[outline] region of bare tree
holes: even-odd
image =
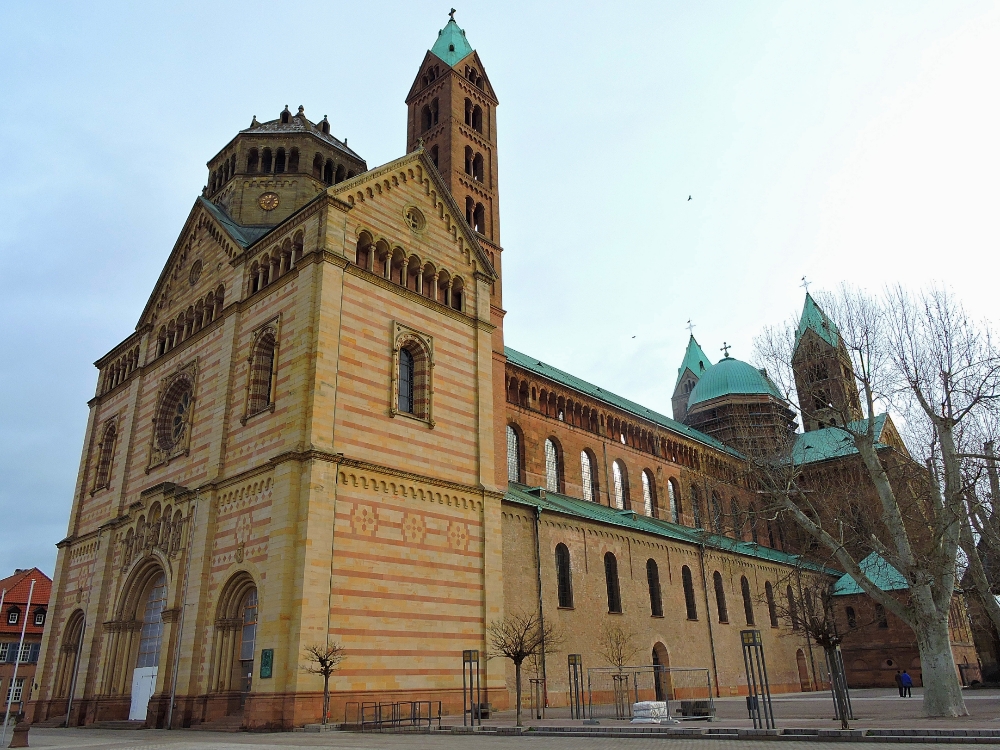
[[[607,663],[621,671],[624,666],[628,665],[641,649],[634,631],[626,625],[616,622],[604,624],[601,629],[598,647],[598,652]]]
[[[842,441],[853,449],[879,514],[845,534],[843,506],[831,502],[829,487],[809,479],[808,461],[790,440],[784,455],[751,457],[753,475],[759,489],[772,501],[777,513],[791,519],[844,569],[868,595],[907,624],[916,634],[924,681],[924,712],[929,716],[967,715],[954,667],[947,621],[956,587],[959,544],[968,539],[968,483],[963,479],[961,438],[979,414],[995,407],[1000,391],[1000,363],[986,329],[971,323],[956,300],[944,289],[933,288],[915,297],[896,287],[878,298],[846,286],[822,299],[826,312],[835,322],[837,340],[850,359],[863,413],[858,415],[844,402],[798,403],[799,412],[806,420],[819,411],[834,416],[830,428],[843,434]],[[796,341],[791,328],[769,330],[757,340],[758,355],[774,377],[790,385],[791,357]],[[903,575],[908,585],[909,600],[903,601],[880,589],[859,565],[863,551],[874,551]],[[885,437],[885,413],[891,411],[904,418],[914,456],[902,442]]]
[[[494,621],[487,626],[487,634],[489,645],[488,658],[504,658],[511,661],[515,669],[516,709],[516,725],[522,727],[522,665],[525,660],[537,655],[544,659],[544,653],[556,649],[563,641],[563,637],[550,623],[543,624],[536,613],[513,612],[508,614],[501,620]]]
[[[307,662],[300,667],[306,672],[323,676],[323,699],[322,724],[328,724],[330,699],[329,682],[331,676],[339,667],[345,656],[345,650],[338,642],[327,644],[317,644],[309,645],[304,648],[304,657]]]

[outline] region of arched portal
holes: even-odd
[[[800,684],[800,690],[803,692],[807,692],[811,691],[811,686],[805,654],[802,649],[798,649],[796,653],[796,658],[798,673]]]
[[[224,587],[221,595],[215,624],[210,691],[214,693],[230,693],[226,709],[228,714],[239,714],[252,690],[256,648],[256,639],[258,619],[258,591],[255,582],[248,573],[241,571],[233,576]]]
[[[670,679],[669,666],[669,655],[665,646],[662,642],[658,642],[653,646],[652,653],[652,663],[656,671],[654,682],[656,700],[660,701],[673,700],[673,695],[672,684]]]
[[[81,639],[83,633],[84,615],[83,611],[78,609],[69,617],[62,638],[56,675],[54,697],[59,698],[67,698],[72,686],[72,679],[76,666]]]

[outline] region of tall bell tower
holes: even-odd
[[[438,170],[490,260],[496,275],[490,294],[494,383],[502,385],[494,388],[494,415],[504,414],[504,376],[506,359],[503,340],[502,271],[500,237],[496,109],[498,100],[481,60],[454,19],[454,8],[449,20],[424,58],[407,96],[407,153],[412,152],[423,146]],[[496,418],[494,427],[497,455],[506,455],[505,420]],[[507,486],[506,467],[498,461],[496,479],[499,486]]]

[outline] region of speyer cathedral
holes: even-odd
[[[596,635],[605,621],[626,622],[642,642],[637,664],[708,668],[718,696],[747,692],[738,631],[758,627],[767,647],[772,691],[821,689],[826,676],[820,652],[773,613],[797,557],[787,529],[754,515],[754,497],[734,477],[740,449],[752,436],[726,416],[752,403],[762,432],[789,428],[793,415],[767,375],[732,357],[712,363],[691,336],[673,390],[672,419],[505,346],[497,145],[497,94],[464,31],[451,19],[425,54],[407,96],[406,154],[375,168],[299,107],[239,131],[208,163],[208,182],[195,202],[132,334],[101,358],[66,536],[60,543],[34,707],[35,722],[65,715],[72,691],[71,724],[130,719],[164,727],[173,690],[175,727],[231,721],[246,728],[289,728],[318,720],[323,679],[301,670],[305,645],[337,641],[347,656],[332,681],[334,721],[351,700],[444,700],[446,710],[461,709],[462,650],[487,651],[486,626],[509,612],[540,612],[567,636],[560,653],[547,658],[549,704],[567,704],[566,653],[581,653],[586,666],[601,666]],[[813,347],[837,347],[835,327],[807,296],[799,338]],[[513,671],[502,659],[482,663],[489,702],[499,709],[512,705]],[[805,425],[805,436],[822,434],[821,423]]]

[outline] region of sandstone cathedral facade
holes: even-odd
[[[815,690],[825,681],[820,652],[777,617],[773,601],[799,563],[783,528],[756,515],[753,495],[737,480],[740,449],[794,429],[793,414],[767,375],[730,357],[711,364],[692,336],[674,387],[673,420],[504,346],[496,98],[482,61],[452,19],[424,57],[407,97],[406,155],[375,169],[300,107],[240,131],[209,163],[208,183],[192,209],[133,333],[101,359],[66,537],[60,544],[34,713],[36,722],[70,713],[71,724],[128,719],[190,727],[235,717],[246,728],[287,728],[318,720],[323,679],[301,669],[305,646],[340,642],[347,656],[332,680],[334,720],[346,701],[440,699],[452,710],[461,705],[462,650],[488,651],[486,626],[512,612],[539,612],[566,635],[561,655],[548,656],[548,701],[566,705],[565,653],[581,653],[587,666],[601,666],[596,639],[603,622],[626,622],[642,642],[638,663],[709,669],[717,695],[746,693],[739,630],[749,626],[762,630],[775,691]],[[512,673],[503,661],[482,663],[489,702],[502,709],[512,702]],[[808,299],[802,339],[829,347],[832,333]],[[751,411],[759,418],[760,433],[747,438],[727,416]],[[808,376],[799,391],[820,387]]]

